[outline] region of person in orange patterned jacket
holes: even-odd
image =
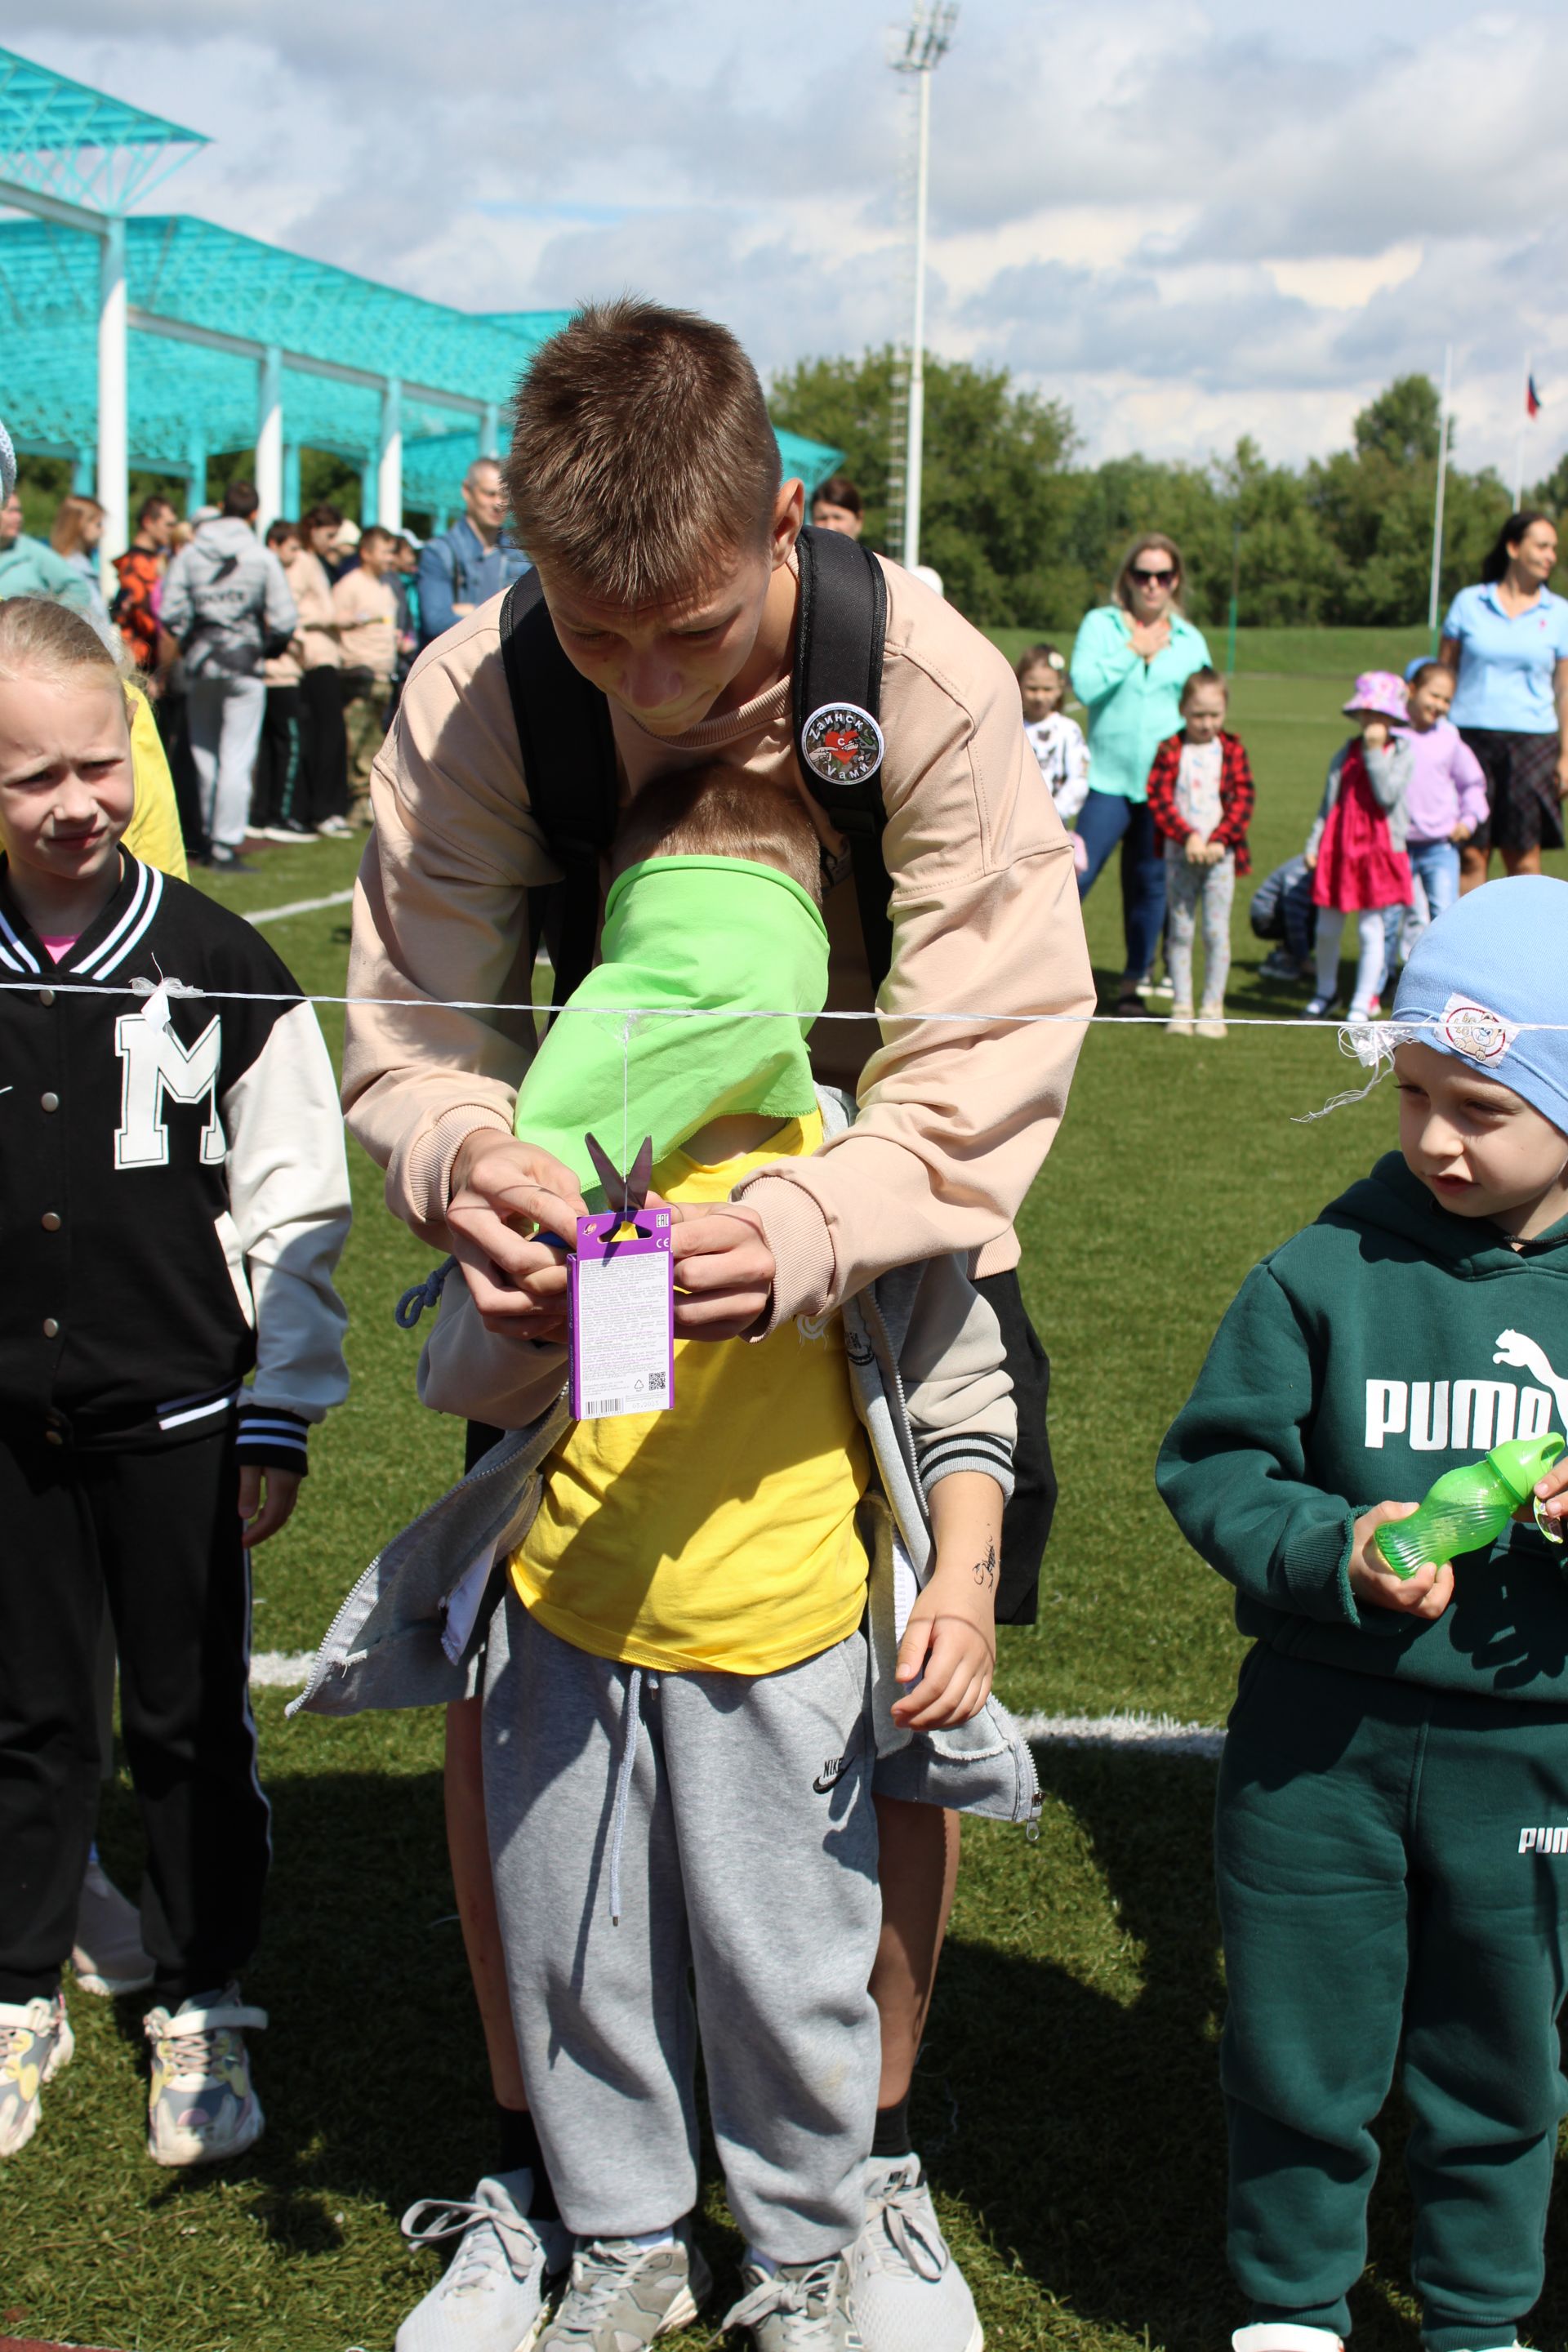
[[[111,614],[144,685],[155,695],[166,663],[161,656],[158,599],[176,518],[174,508],[166,498],[154,494],[143,502],[137,518],[137,531],[130,548],[114,561],[120,585],[112,604]]]

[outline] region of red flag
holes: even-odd
[[[1527,416],[1532,419],[1540,413],[1542,404],[1534,383],[1533,375],[1527,376],[1526,397]]]

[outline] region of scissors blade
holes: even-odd
[[[607,1206],[622,1216],[626,1213],[626,1180],[592,1133],[587,1133],[584,1139],[595,1171],[605,1196]]]

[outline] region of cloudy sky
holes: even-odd
[[[1342,443],[1356,406],[1394,373],[1455,362],[1459,462],[1511,470],[1526,353],[1547,405],[1526,445],[1531,478],[1568,447],[1567,150],[1556,116],[1568,37],[1568,0],[1489,7],[1460,0],[1316,0],[1301,10],[1262,0],[966,0],[933,91],[930,347],[1005,365],[1070,405],[1090,457],[1133,449],[1199,457],[1251,431],[1273,457],[1298,458]],[[900,0],[155,0],[129,18],[122,0],[11,0],[5,39],[12,47],[208,133],[215,142],[156,199],[467,308],[552,307],[629,287],[730,320],[763,368],[886,340],[905,317],[906,85],[887,65]]]

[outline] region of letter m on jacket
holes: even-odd
[[[187,1107],[207,1102],[208,1117],[200,1137],[199,1158],[204,1164],[222,1164],[227,1147],[218,1113],[216,1093],[221,1057],[221,1020],[216,1014],[188,1050],[170,1026],[153,1026],[139,1011],[116,1019],[116,1052],[122,1064],[121,1122],[115,1135],[115,1166],[118,1170],[167,1166],[170,1154],[165,1109],[170,1101]]]

